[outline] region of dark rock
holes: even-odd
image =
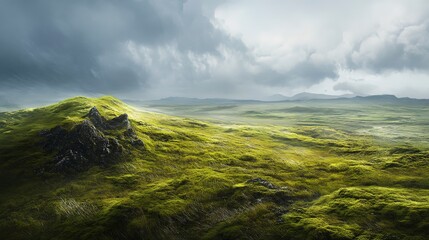
[[[261,178],[255,178],[253,179],[248,180],[245,182],[250,183],[256,183],[270,189],[279,189],[279,187],[273,184],[268,181]]]
[[[122,148],[116,139],[110,138],[106,138],[101,131],[99,131],[89,120],[85,120],[80,124],[75,126],[70,132],[67,140],[68,144],[72,146],[91,159],[99,162],[100,163],[105,163],[114,158],[122,151]]]
[[[129,121],[128,116],[127,114],[123,114],[119,116],[108,121],[107,124],[110,129],[128,128],[127,129],[131,128],[131,125]]]
[[[126,129],[131,128],[131,125],[127,114],[123,114],[110,120],[106,120],[99,112],[97,108],[94,105],[94,107],[90,109],[89,113],[86,115],[94,125],[97,128],[101,130],[112,130],[125,128]]]
[[[54,160],[55,164],[54,169],[61,172],[69,172],[72,170],[76,171],[80,171],[85,170],[86,167],[90,165],[90,161],[81,154],[79,152],[70,149],[66,150],[62,153],[57,155]]]
[[[105,118],[101,116],[101,115],[96,107],[94,106],[95,107],[91,108],[89,112],[89,113],[85,116],[89,118],[94,125],[95,126],[100,129],[106,129],[107,127]]]
[[[136,146],[140,146],[144,147],[145,146],[143,141],[139,139],[135,132],[132,128],[129,128],[124,132],[124,136],[130,141],[131,145]]]
[[[116,139],[105,137],[102,132],[95,127],[89,120],[84,120],[82,123],[77,125],[69,131],[67,131],[63,128],[58,126],[50,130],[41,133],[46,139],[43,146],[46,151],[57,151],[57,154],[53,160],[54,164],[53,170],[64,172],[79,171],[83,170],[92,165],[104,165],[108,163],[119,159],[123,150],[122,147]]]
[[[44,137],[43,148],[49,152],[57,152],[51,168],[52,170],[66,173],[71,172],[81,171],[86,169],[93,165],[105,165],[109,163],[114,162],[120,159],[124,151],[122,146],[116,138],[106,137],[105,134],[108,134],[109,130],[113,130],[125,128],[126,129],[123,134],[133,147],[144,146],[143,141],[139,139],[131,125],[127,114],[123,114],[108,121],[100,114],[96,107],[93,107],[85,117],[89,117],[81,123],[76,125],[69,131],[60,126],[57,126],[51,129],[40,132],[40,136]]]
[[[53,151],[58,148],[56,147],[64,144],[65,137],[68,133],[67,130],[60,126],[57,126],[53,128],[48,130],[42,130],[39,135],[45,138],[45,140],[43,143],[43,148],[47,151]]]

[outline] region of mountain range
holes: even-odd
[[[272,101],[299,100],[325,100],[329,99],[348,98],[352,98],[358,96],[354,94],[333,95],[321,94],[320,94],[304,92],[291,96],[286,96],[281,94],[277,94],[270,96],[265,99],[267,101]]]

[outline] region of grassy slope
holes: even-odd
[[[221,102],[217,103],[186,105],[158,102],[137,102],[133,103],[169,114],[191,117],[211,121],[215,119],[221,122],[231,122],[236,123],[241,122],[247,124],[260,125],[299,126],[325,126],[345,131],[362,133],[384,138],[388,137],[390,142],[394,141],[399,142],[409,141],[413,144],[421,142],[425,143],[429,141],[429,124],[429,100],[423,100],[369,101],[361,101],[350,99],[342,99],[338,100],[320,100],[261,103],[241,103],[237,102],[225,104]]]
[[[43,108],[0,114],[0,239],[52,239],[176,239],[342,239],[422,239],[429,234],[429,185],[428,150],[424,144],[404,146],[400,143],[380,144],[372,136],[345,132],[331,126],[289,126],[261,124],[246,125],[242,124],[212,123],[148,112],[139,111],[111,97],[95,99],[77,97]],[[80,122],[92,106],[97,106],[101,114],[109,118],[124,113],[128,114],[141,139],[146,143],[147,152],[132,151],[126,161],[105,168],[95,167],[74,177],[64,177],[59,175],[39,176],[33,172],[52,158],[40,149],[38,131],[61,124],[68,127]],[[245,181],[259,177],[282,188],[272,189]],[[295,108],[301,112],[306,109]]]

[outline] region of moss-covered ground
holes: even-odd
[[[376,104],[343,103],[328,107],[301,104],[260,106],[216,107],[211,106],[185,107],[182,112],[193,113],[179,117],[137,109],[111,97],[94,98],[76,97],[50,106],[0,114],[0,239],[426,239],[429,234],[429,148],[427,141],[428,106],[387,106]],[[84,116],[95,105],[107,119],[127,112],[138,137],[145,142],[146,150],[131,149],[123,160],[108,166],[95,166],[87,171],[67,176],[57,173],[40,173],[36,171],[45,165],[54,157],[42,150],[39,131],[59,125],[69,128],[83,120]],[[213,119],[207,112],[224,117]],[[269,185],[254,179],[264,179]]]

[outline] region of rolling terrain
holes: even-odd
[[[429,109],[427,101],[383,97],[280,102],[236,101],[177,104],[168,101],[143,104],[132,102],[132,106],[112,97],[93,98],[75,97],[45,107],[0,113],[0,239],[362,239],[426,239],[429,234]]]

